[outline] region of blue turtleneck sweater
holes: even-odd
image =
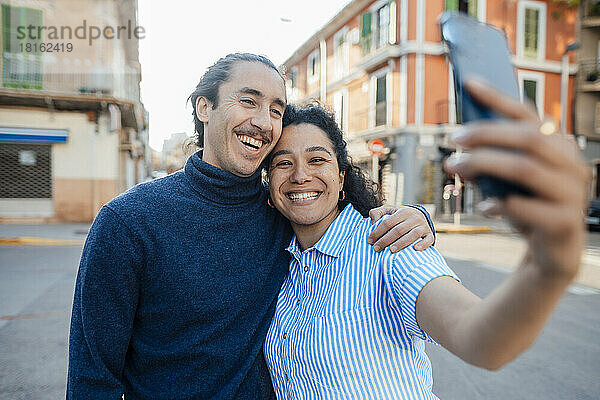
[[[126,400],[145,399],[266,399],[275,397],[261,348],[273,314],[277,295],[288,269],[289,256],[285,250],[292,236],[291,227],[277,212],[266,205],[267,193],[262,184],[259,171],[249,178],[240,178],[203,162],[197,153],[191,157],[183,170],[162,179],[139,185],[111,201],[102,208],[92,226],[83,251],[76,284],[71,325],[67,399],[120,399],[124,392]]]

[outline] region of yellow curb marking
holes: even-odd
[[[8,238],[0,238],[0,245],[39,245],[43,246],[78,245],[83,245],[85,240],[61,239],[53,239],[33,237],[10,237]]]
[[[490,227],[484,226],[475,227],[471,226],[452,226],[454,225],[445,226],[436,226],[436,232],[445,233],[484,233],[492,231]]]

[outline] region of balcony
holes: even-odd
[[[599,60],[592,59],[594,60],[584,60],[580,61],[578,75],[577,79],[578,83],[579,90],[586,92],[600,92],[600,65]]]
[[[79,60],[72,60],[65,58],[46,57],[33,54],[11,53],[3,52],[3,61],[1,87],[8,89],[42,92],[51,94],[109,97],[136,103],[140,103],[139,84],[139,74],[135,69],[125,65],[118,69],[100,65],[93,65],[87,60],[83,63]]]
[[[591,1],[587,1],[584,6],[584,14],[582,20],[582,28],[595,28],[600,27],[600,1],[596,0]]]

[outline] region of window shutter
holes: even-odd
[[[389,34],[389,38],[388,40],[390,44],[395,44],[396,42],[396,2],[392,0],[389,4],[390,15]]]
[[[446,10],[459,10],[459,0],[446,0],[445,2],[446,6]]]
[[[362,28],[361,37],[366,37],[370,35],[372,30],[372,14],[369,12],[362,14]]]

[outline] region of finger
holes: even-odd
[[[411,212],[412,208],[403,206],[400,208],[393,206],[382,206],[370,211],[371,221],[375,222],[385,215],[391,215],[380,223],[370,234],[368,238],[368,243],[373,244],[393,228],[411,218]],[[372,215],[379,218],[374,220]]]
[[[503,203],[502,209],[504,214],[514,223],[522,229],[531,232],[537,231],[546,235],[553,236],[566,240],[571,235],[575,233],[579,230],[583,231],[583,226],[582,209],[576,203],[562,204],[558,204],[534,198],[519,196],[509,196]]]
[[[433,245],[435,240],[433,233],[428,233],[421,241],[417,242],[414,246],[415,251],[421,251],[425,250]]]
[[[400,251],[407,247],[411,245],[418,240],[425,234],[424,230],[420,226],[410,230],[401,235],[397,232],[399,232],[401,227],[397,226],[377,241],[374,243],[374,249],[376,245],[379,249],[384,249],[389,246],[389,250],[393,253]]]
[[[474,148],[486,146],[508,148],[530,154],[557,168],[570,170],[581,176],[586,176],[587,168],[582,169],[582,158],[580,152],[572,142],[557,135],[551,136],[546,136],[539,133],[537,125],[506,121],[508,122],[481,122],[469,124],[453,134],[452,141],[466,148]]]
[[[459,155],[453,155],[446,160],[446,170],[451,173],[458,173],[463,179],[472,180],[481,175],[488,175],[519,184],[528,189],[533,193],[547,199],[563,202],[579,195],[581,181],[572,177],[572,175],[559,170],[549,168],[545,165],[530,157],[517,153],[500,149],[483,148],[472,153],[463,153]]]
[[[395,213],[398,209],[397,207],[386,205],[385,205],[378,207],[374,208],[369,211],[369,216],[371,220],[372,224],[380,219],[385,215],[390,215]]]
[[[472,79],[465,82],[465,87],[473,99],[484,106],[508,118],[522,120],[539,121],[537,110],[530,104],[522,104],[519,100],[508,96],[502,93],[481,81]]]

